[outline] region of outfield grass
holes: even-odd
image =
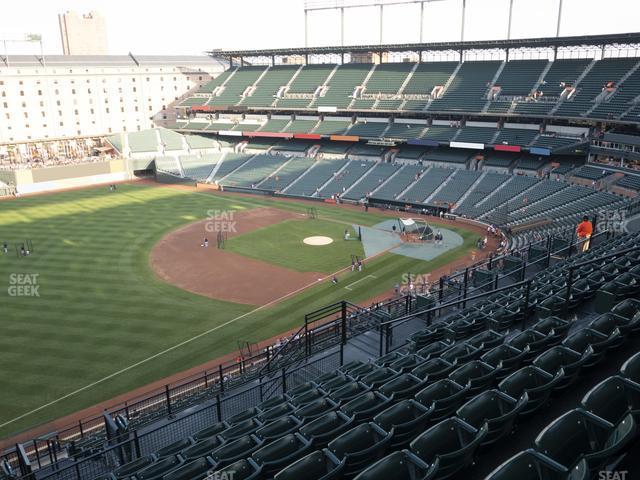
[[[29,238],[33,241],[35,253],[31,257],[18,259],[13,252],[0,258],[0,386],[0,436],[5,436],[70,413],[236,350],[237,340],[258,342],[300,325],[304,314],[318,307],[344,299],[357,303],[389,290],[405,272],[425,273],[466,254],[477,238],[462,229],[455,229],[465,239],[464,245],[427,263],[387,253],[367,263],[367,273],[375,273],[376,280],[361,281],[348,291],[343,287],[359,278],[358,273],[347,272],[337,285],[322,283],[272,307],[250,313],[255,307],[214,300],[183,291],[156,279],[149,266],[148,255],[154,244],[167,232],[189,222],[206,218],[209,209],[234,210],[268,206],[303,212],[308,205],[256,197],[222,196],[135,185],[123,185],[113,194],[103,187],[0,202],[0,242],[7,240],[11,247]],[[375,212],[369,213],[318,205],[319,217],[371,226],[386,218]],[[38,296],[10,296],[9,286],[18,274],[37,274]]]
[[[226,244],[226,249],[245,256],[261,260],[299,272],[316,272],[330,274],[350,265],[351,255],[364,256],[364,250],[361,242],[357,241],[357,234],[353,228],[337,222],[326,220],[289,220],[231,238]],[[321,246],[306,245],[302,240],[312,236],[325,236],[332,239],[333,243]],[[349,231],[352,240],[348,241],[343,240],[345,230]]]

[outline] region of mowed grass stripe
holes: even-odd
[[[150,249],[167,232],[195,220],[206,218],[208,210],[273,206],[304,213],[308,205],[259,198],[253,199],[185,192],[179,190],[123,184],[114,194],[103,188],[64,192],[55,195],[31,197],[0,203],[0,236],[13,243],[33,239],[36,255],[27,259],[17,259],[14,255],[0,256],[0,326],[5,334],[0,336],[0,382],[8,387],[0,390],[0,424],[11,419],[248,312],[253,307],[213,300],[186,292],[157,280],[148,263]],[[75,411],[233,351],[239,340],[256,342],[300,325],[304,315],[312,309],[343,298],[359,302],[388,289],[416,262],[410,259],[400,262],[390,254],[367,266],[366,274],[377,268],[378,282],[362,281],[350,292],[341,288],[347,280],[341,278],[339,288],[329,283],[318,285],[273,307],[253,314],[159,357],[2,429],[0,435],[6,435]],[[7,295],[9,275],[16,272],[41,274],[40,298],[14,298]],[[342,221],[371,226],[385,218],[378,214],[344,210],[329,206],[318,206],[318,213]]]

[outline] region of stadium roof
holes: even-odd
[[[531,48],[578,47],[640,44],[640,32],[634,33],[611,34],[563,37],[550,37],[523,39],[469,41],[461,42],[409,43],[398,44],[313,47],[283,48],[256,50],[211,50],[209,54],[226,58],[289,55],[324,54],[358,53],[388,51],[398,52],[405,51],[416,51],[479,50]]]
[[[39,55],[12,55],[6,56],[0,55],[0,66],[9,67],[40,67],[44,65],[54,67],[118,67],[155,66],[178,66],[183,67],[216,64],[223,64],[221,60],[210,55],[186,56],[142,55],[128,54],[130,55],[47,55],[43,57]]]

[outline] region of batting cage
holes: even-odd
[[[422,219],[402,218],[398,218],[397,221],[399,230],[404,237],[409,241],[430,241],[434,239],[433,231],[426,221]]]

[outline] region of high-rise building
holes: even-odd
[[[91,12],[81,15],[73,11],[68,11],[58,15],[61,36],[63,55],[108,55],[106,24],[105,18],[99,13],[95,12]]]

